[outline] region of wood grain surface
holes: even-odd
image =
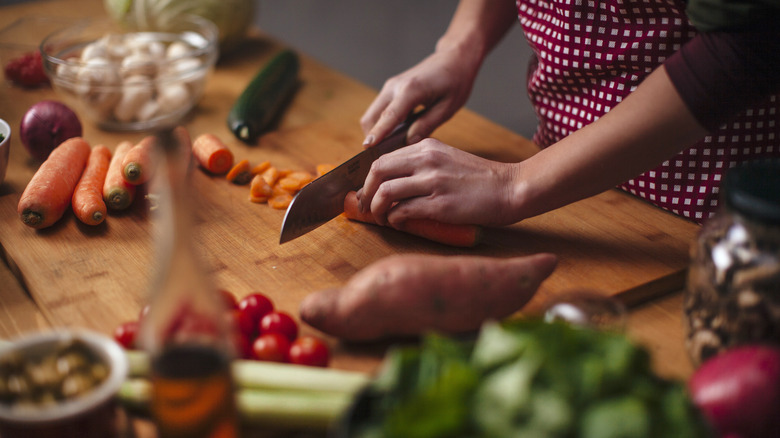
[[[699,227],[615,189],[513,226],[486,230],[483,243],[474,249],[453,249],[385,228],[351,222],[341,217],[300,238],[280,246],[277,241],[284,212],[248,200],[248,186],[238,186],[196,170],[192,176],[192,195],[198,202],[194,238],[214,283],[241,296],[257,290],[269,294],[280,308],[297,316],[297,305],[306,293],[343,284],[354,273],[377,259],[395,253],[422,252],[446,255],[465,253],[504,257],[551,251],[559,256],[559,265],[523,312],[536,313],[562,294],[585,290],[618,297],[632,306],[680,289],[688,261],[688,247]],[[19,309],[25,316],[1,317],[0,328],[12,333],[48,326],[81,326],[108,333],[121,321],[136,318],[146,299],[153,260],[151,223],[145,202],[139,201],[126,213],[110,215],[102,226],[90,227],[80,224],[70,212],[52,228],[37,231],[23,225],[15,212],[19,196],[38,165],[24,150],[17,135],[12,137],[11,163],[5,183],[0,186],[0,241],[11,272],[22,287],[0,295],[4,309]],[[316,163],[338,164],[361,150],[362,136],[357,121],[377,92],[334,71],[308,56],[302,56],[301,86],[275,130],[262,137],[257,145],[246,145],[230,136],[225,120],[229,108],[252,77],[284,45],[258,32],[230,56],[221,59],[197,108],[182,123],[193,137],[209,131],[223,139],[239,159],[246,158],[255,163],[268,159],[277,167],[313,171]],[[510,162],[525,159],[537,151],[533,143],[465,109],[433,135],[448,143],[487,158]],[[25,110],[36,101],[58,97],[51,89],[21,90],[5,82],[0,83],[0,116],[16,128]],[[372,370],[381,356],[383,346],[353,346],[329,339],[335,353],[333,366],[348,369]],[[19,14],[61,12],[66,15],[101,7],[98,0],[66,0],[2,8],[0,27]],[[104,132],[86,120],[84,136],[91,144],[103,144],[113,150],[121,140],[138,141],[145,133]]]

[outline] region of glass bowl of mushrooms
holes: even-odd
[[[218,57],[218,30],[210,20],[187,14],[161,31],[151,28],[119,28],[115,22],[107,19],[81,22],[71,27],[55,32],[44,38],[40,46],[44,69],[54,88],[77,113],[93,121],[102,129],[116,131],[135,131],[156,129],[178,124],[199,101]]]
[[[102,438],[118,436],[123,427],[115,397],[126,377],[128,370],[128,362],[122,347],[109,337],[88,330],[50,330],[26,335],[11,342],[0,345],[0,436],[46,438],[50,437],[77,436],[84,438]]]

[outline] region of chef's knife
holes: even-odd
[[[314,180],[299,191],[290,204],[287,210],[283,221],[280,238],[280,244],[287,242],[311,231],[322,225],[343,212],[344,199],[349,191],[357,190],[362,187],[373,162],[380,156],[398,149],[406,145],[408,128],[420,113],[411,116],[398,126],[384,139],[376,145],[361,152],[329,172]]]

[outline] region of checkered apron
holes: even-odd
[[[685,15],[685,3],[680,0],[652,0],[642,1],[620,0],[517,0],[520,24],[535,55],[529,66],[527,88],[539,122],[534,141],[541,147],[546,147],[599,118],[634,90],[643,79],[697,33]],[[727,169],[743,161],[769,156],[780,156],[780,128],[777,124],[780,101],[777,96],[772,96],[761,105],[742,112],[734,119],[689,148],[651,170],[623,183],[619,187],[664,209],[699,223],[714,214],[718,207],[718,186]]]

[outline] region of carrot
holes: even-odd
[[[456,224],[450,224],[428,219],[408,219],[404,223],[400,230],[401,231],[447,245],[461,247],[474,247],[479,241],[481,231],[481,227],[476,225]],[[344,213],[347,218],[353,220],[376,225],[377,223],[370,211],[364,213],[359,210],[357,197],[354,191],[348,193],[344,201]]]
[[[557,260],[552,253],[509,258],[496,258],[481,256],[448,256],[425,254],[399,254],[380,259],[352,276],[343,288],[322,290],[307,295],[299,306],[299,314],[302,321],[327,334],[349,340],[363,341],[400,336],[416,336],[428,331],[448,333],[462,333],[477,330],[485,320],[505,318],[520,310],[534,295],[540,285],[554,270]]]
[[[218,175],[224,174],[232,168],[234,160],[234,156],[228,147],[215,135],[206,133],[198,136],[192,144],[192,148],[193,154],[202,168],[213,174]]]
[[[90,146],[82,137],[75,137],[65,141],[55,148],[37,170],[26,187],[20,199],[17,209],[20,218],[24,224],[37,229],[44,228],[52,225],[61,218],[69,205],[76,186],[87,163],[91,150]]]
[[[323,164],[318,164],[315,169],[316,171],[316,177],[319,177],[327,173],[335,168],[335,166],[331,164],[321,163]]]
[[[74,214],[84,223],[88,225],[97,225],[103,222],[107,214],[107,208],[102,195],[102,190],[112,155],[110,150],[101,144],[93,147],[90,154],[85,168],[77,185],[73,194],[71,203]]]
[[[123,174],[126,181],[132,184],[137,185],[147,182],[153,176],[154,168],[153,157],[156,141],[154,136],[147,136],[128,151],[123,160],[122,164]]]
[[[280,184],[276,184],[272,186],[272,195],[274,196],[287,194],[292,195],[294,196],[295,192],[284,188],[279,185]]]
[[[253,176],[251,170],[248,160],[244,159],[235,164],[226,175],[226,179],[231,182],[235,184],[242,185],[248,184],[251,180]]]
[[[299,172],[292,172],[278,181],[277,184],[283,188],[292,192],[296,192],[303,188],[307,184],[313,180],[313,176],[307,172],[297,171]]]
[[[261,175],[255,175],[252,180],[250,184],[250,195],[249,197],[250,201],[257,203],[263,203],[268,201],[272,197],[273,193],[272,189]]]
[[[293,197],[290,193],[283,193],[281,194],[275,195],[268,200],[268,205],[275,209],[286,209],[292,201]]]
[[[279,171],[275,166],[271,166],[261,173],[262,176],[270,186],[274,186],[279,178]]]
[[[127,182],[124,177],[122,164],[125,156],[134,145],[128,141],[124,141],[117,146],[111,159],[104,183],[103,188],[103,197],[108,207],[114,210],[123,210],[129,207],[135,198],[136,186]]]
[[[267,169],[271,167],[271,162],[266,160],[252,167],[251,172],[253,175],[257,175],[262,173],[266,171]]]

